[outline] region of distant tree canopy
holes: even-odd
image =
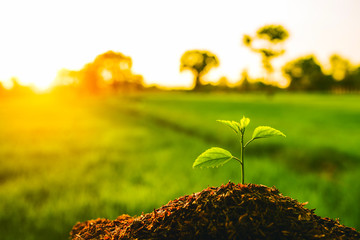
[[[340,56],[336,54],[335,54],[330,57],[330,64],[331,66],[330,73],[335,80],[338,81],[344,80],[350,73],[351,69],[351,66],[349,61]]]
[[[248,72],[245,68],[241,74],[241,78],[237,84],[237,88],[241,91],[246,92],[246,91],[250,91],[252,90],[251,87],[252,87],[249,81],[249,77]]]
[[[182,56],[180,60],[180,71],[189,70],[193,72],[194,76],[194,83],[193,85],[195,90],[198,89],[202,85],[201,80],[202,76],[209,72],[211,68],[217,67],[219,65],[219,61],[217,57],[212,53],[208,51],[202,50],[190,50],[185,52]]]
[[[262,27],[257,31],[255,36],[244,35],[243,40],[243,44],[247,47],[254,52],[259,53],[262,58],[263,69],[267,72],[268,78],[270,78],[270,76],[273,71],[273,67],[271,61],[272,59],[281,55],[285,52],[280,43],[284,42],[289,36],[288,32],[283,26],[279,25],[267,25]]]
[[[107,89],[117,92],[118,91],[137,90],[143,87],[143,82],[142,76],[133,74],[131,69],[132,65],[132,60],[130,57],[126,56],[119,52],[109,51],[97,56],[94,61],[86,64],[84,66],[80,71],[75,71],[63,69],[59,72],[56,80],[58,84],[67,85],[72,84],[76,86],[81,90],[90,93],[98,93]]]
[[[65,87],[60,89],[74,89],[78,92],[91,93],[118,92],[137,91],[144,88],[142,75],[135,75],[132,71],[132,59],[119,52],[109,51],[97,56],[92,62],[85,64],[83,68],[78,71],[63,69],[58,72],[55,84]],[[285,64],[282,69],[284,75],[290,83],[287,89],[297,91],[328,91],[341,92],[360,91],[360,66],[355,67],[346,59],[338,55],[332,55],[329,60],[330,67],[325,75],[320,65],[313,54],[295,59]],[[194,77],[193,90],[211,91],[215,90],[226,91],[266,91],[271,92],[277,88],[270,83],[262,80],[264,79],[251,79],[247,72],[243,72],[241,79],[235,84],[231,84],[227,78],[223,77],[214,85],[202,83],[202,77],[206,74],[213,68],[219,66],[219,61],[216,55],[208,51],[202,50],[189,50],[184,53],[180,60],[180,71],[189,70],[193,73]],[[278,46],[276,47],[269,41],[276,42],[280,42],[287,38],[288,34],[281,26],[276,26],[270,25],[259,29],[255,38],[245,35],[244,38],[244,43],[255,51],[261,53],[264,62],[268,62],[264,66],[269,71],[268,65],[273,57],[280,55],[285,51]],[[9,95],[17,93],[24,93],[26,89],[18,84],[17,80],[13,78],[13,88],[9,91],[0,85],[0,95]],[[271,43],[269,48],[255,48],[253,44],[254,39],[261,39],[266,42]]]
[[[328,76],[324,75],[322,71],[321,67],[317,62],[316,58],[311,55],[310,56],[302,57],[292,61],[288,62],[283,68],[283,72],[286,77],[290,80],[289,90],[330,90],[332,83],[332,79]]]
[[[335,88],[345,91],[359,90],[360,88],[360,67],[354,67],[350,62],[350,61],[340,56],[340,55],[335,54],[330,57],[330,73],[333,78],[335,81]]]
[[[279,25],[268,25],[264,26],[257,31],[257,36],[258,38],[267,40],[273,43],[281,42],[285,40],[289,37],[289,35],[287,31],[283,26]]]

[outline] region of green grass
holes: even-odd
[[[82,99],[58,99],[47,95],[29,99],[1,99],[0,106],[0,228],[1,239],[67,239],[69,231],[76,222],[100,217],[113,219],[124,213],[132,215],[149,212],[175,198],[201,190],[209,185],[217,186],[228,181],[240,182],[240,165],[234,161],[219,169],[192,170],[191,166],[195,158],[202,152],[212,146],[224,147],[235,154],[240,150],[233,132],[214,120],[220,119],[238,120],[244,115],[252,120],[247,131],[249,138],[254,127],[266,124],[284,132],[288,138],[263,139],[247,149],[245,181],[277,187],[284,194],[308,203],[307,208],[316,208],[315,213],[323,217],[340,218],[341,223],[360,229],[360,212],[358,205],[360,198],[360,147],[360,95],[279,94],[270,98],[265,95],[171,93],[153,93],[122,97]]]

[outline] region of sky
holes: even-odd
[[[206,78],[209,82],[217,80],[222,76],[226,76],[230,82],[238,81],[245,68],[253,78],[262,76],[261,59],[242,44],[242,38],[244,34],[254,35],[259,28],[268,24],[281,24],[289,31],[290,37],[284,44],[287,53],[274,60],[274,65],[280,82],[281,78],[280,69],[285,63],[296,58],[312,54],[326,67],[330,56],[335,53],[349,59],[353,64],[360,65],[360,0],[272,0],[255,0],[251,1],[237,0],[214,1],[210,0],[109,0],[95,1],[89,0],[33,1],[1,0],[0,5],[0,80],[7,87],[11,77],[17,77],[22,84],[35,86],[40,90],[50,86],[60,69],[80,70],[85,64],[94,60],[96,56],[109,50],[120,52],[133,58],[133,72],[143,75],[146,84],[154,83],[170,87],[189,87],[194,79],[189,71],[180,73],[179,69],[181,56],[186,50],[197,49],[207,50],[217,55],[220,61],[220,66],[210,71]]]

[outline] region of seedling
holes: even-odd
[[[280,136],[287,137],[282,132],[271,127],[267,126],[258,126],[254,131],[251,139],[244,144],[244,134],[246,128],[250,122],[249,118],[244,117],[238,122],[234,121],[222,120],[216,120],[226,125],[232,129],[240,138],[241,151],[240,158],[234,156],[228,151],[222,148],[217,147],[213,147],[207,150],[197,157],[197,158],[193,164],[193,168],[202,167],[218,167],[223,165],[233,159],[241,163],[242,179],[242,184],[244,184],[244,156],[245,148],[253,141],[257,139],[270,137],[273,136]]]

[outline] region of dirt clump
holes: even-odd
[[[69,239],[81,240],[99,239],[103,240],[152,239],[214,239],[218,240],[225,239],[242,239],[246,240],[259,239],[360,239],[360,233],[353,228],[343,226],[337,221],[327,218],[322,218],[314,214],[314,210],[304,208],[305,203],[300,203],[292,198],[284,196],[274,187],[270,188],[262,185],[248,184],[235,184],[230,182],[220,187],[209,187],[200,192],[180,197],[157,209],[152,212],[135,217],[123,214],[114,220],[103,219],[91,220],[76,224],[71,231]]]

